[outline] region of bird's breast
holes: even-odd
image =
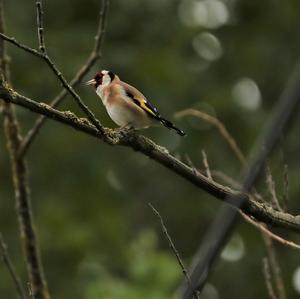
[[[108,100],[109,95],[110,93],[108,88],[106,87],[104,87],[100,85],[100,86],[97,87],[96,92],[97,94],[101,99],[104,105],[106,105]]]
[[[142,128],[147,127],[151,125],[152,121],[145,112],[132,102],[121,96],[113,98],[113,100],[108,97],[107,102],[105,106],[109,115],[114,122],[120,126],[132,126],[135,128]]]
[[[114,84],[106,87],[99,86],[96,91],[98,95],[101,99],[110,117],[117,125],[122,126],[132,126],[135,128],[142,128],[147,127],[152,124],[153,120],[148,116],[146,112],[133,102],[132,99],[128,98],[124,89],[120,84]]]

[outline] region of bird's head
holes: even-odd
[[[100,86],[106,86],[110,84],[116,77],[116,76],[113,72],[105,70],[101,70],[103,71],[100,71],[95,74],[94,78],[86,82],[87,85],[90,85],[97,89]]]

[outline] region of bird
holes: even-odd
[[[86,82],[86,84],[95,88],[96,93],[100,98],[107,111],[108,114],[115,123],[122,128],[144,129],[160,123],[164,126],[175,131],[181,136],[185,136],[185,132],[178,128],[170,121],[162,117],[154,105],[136,88],[120,80],[120,79],[115,73],[105,70],[96,72],[94,78]]]

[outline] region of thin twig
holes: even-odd
[[[286,211],[288,209],[289,193],[289,182],[288,169],[288,165],[286,164],[284,164],[283,177],[283,198],[284,210]]]
[[[212,179],[217,178],[223,181],[223,182],[227,184],[233,188],[237,190],[241,189],[241,184],[237,181],[229,176],[223,172],[218,170],[211,170]]]
[[[261,132],[254,147],[254,153],[251,160],[245,165],[243,170],[244,178],[241,191],[249,193],[258,179],[264,167],[266,161],[278,143],[279,139],[281,135],[287,127],[288,123],[295,114],[299,105],[300,87],[300,60],[299,60],[290,77],[272,112],[268,123]],[[238,211],[234,210],[226,205],[217,216],[213,224],[210,229],[204,237],[202,245],[199,250],[201,254],[199,262],[191,275],[191,279],[193,284],[193,289],[202,290],[208,278],[208,276],[221,250],[226,243],[237,222],[238,216]],[[245,198],[239,196],[237,199],[238,201],[237,208],[243,208],[246,203]],[[186,299],[191,297],[191,292],[188,287],[182,298]],[[212,246],[207,246],[208,243]]]
[[[266,244],[266,248],[270,247],[271,241],[269,240],[267,244],[266,240],[270,239],[277,241],[285,246],[297,249],[300,249],[300,245],[295,243],[291,241],[289,241],[273,233],[269,230],[267,228],[264,224],[260,223],[259,223],[241,211],[240,212],[240,213],[245,220],[257,228],[262,232],[262,236]],[[274,249],[273,247],[272,249],[272,253],[270,249],[268,249],[268,254],[271,260],[271,255],[274,266],[275,271],[278,275],[278,278],[277,278],[279,282],[281,281],[282,282],[280,266],[279,265],[276,259],[276,253]],[[226,179],[228,182],[233,181],[234,184],[238,184],[232,178],[226,175],[225,174]],[[284,289],[284,287],[283,282],[278,284],[282,286],[280,289]],[[221,172],[222,177],[225,175]]]
[[[179,116],[183,116],[191,114],[201,118],[206,121],[217,126],[221,135],[229,145],[234,152],[237,159],[241,162],[246,161],[245,157],[239,147],[237,143],[227,130],[224,124],[216,118],[210,116],[203,112],[191,109],[190,109],[179,112]],[[271,232],[263,225],[253,220],[242,212],[241,213],[244,219],[261,230],[263,238],[271,238],[287,246],[299,249],[299,245],[292,242],[286,240]],[[283,211],[280,206],[277,197],[274,183],[269,167],[266,171],[267,175],[267,180],[266,180],[269,191],[271,193],[274,206],[280,211]],[[222,178],[228,183],[236,188],[240,189],[239,184],[232,179],[222,173],[221,174]],[[280,268],[278,263],[275,259],[275,262],[279,269],[278,280],[282,280],[280,272]],[[261,196],[253,189],[254,196],[261,199]],[[283,282],[281,287],[284,289]],[[220,173],[216,173],[216,175],[220,175]]]
[[[262,236],[265,241],[265,238],[270,238],[277,241],[285,246],[297,249],[300,249],[300,245],[295,243],[291,241],[289,241],[281,237],[267,229],[267,227],[263,224],[256,221],[241,211],[240,212],[240,213],[245,220],[257,228],[262,232]],[[232,186],[232,184],[235,185],[239,183],[230,177],[222,172],[217,172],[217,174],[221,176],[224,179]],[[274,257],[275,255],[275,251],[273,255]],[[240,185],[238,185],[239,189]]]
[[[231,148],[243,166],[245,166],[246,162],[245,156],[243,154],[237,145],[236,141],[235,140],[228,131],[222,122],[218,119],[202,111],[201,111],[194,109],[188,109],[177,112],[174,117],[181,118],[190,115],[197,117],[211,124],[217,128],[219,132],[223,137]]]
[[[266,235],[270,238],[277,241],[285,246],[296,249],[300,249],[300,245],[295,243],[291,241],[289,241],[275,234],[267,229],[265,225],[258,222],[254,220],[250,217],[241,211],[239,211],[242,216],[246,221],[250,223],[256,227],[262,232],[263,232],[263,236]]]
[[[32,286],[30,282],[28,282],[27,285],[29,297],[31,299],[35,299],[33,289],[32,291]]]
[[[38,0],[36,1],[37,13],[37,26],[38,32],[39,48],[41,52],[45,54],[46,50],[44,35],[43,17],[43,11],[42,4],[42,0]]]
[[[100,122],[95,116],[93,112],[85,105],[78,94],[74,91],[73,87],[69,85],[67,81],[63,75],[54,63],[47,54],[48,53],[38,52],[38,51],[31,48],[23,45],[18,42],[15,38],[11,38],[1,33],[0,36],[1,37],[5,40],[30,53],[43,59],[59,80],[64,88],[71,94],[75,101],[78,105],[83,111],[94,126],[99,130],[100,134],[104,135],[104,132],[103,127]]]
[[[241,211],[240,212],[240,213],[245,220],[257,228],[262,232],[262,237],[264,238],[268,237],[275,240],[284,245],[291,248],[300,249],[300,245],[295,243],[291,241],[289,241],[273,233],[269,230],[267,228],[265,225],[256,221]],[[222,172],[217,171],[219,172],[212,172],[216,175],[219,175],[222,179],[227,181],[231,186],[238,184],[238,182],[237,182],[227,175],[226,175]],[[241,185],[237,185],[238,189]]]
[[[287,299],[286,294],[280,266],[278,260],[277,256],[276,251],[273,244],[272,239],[269,235],[265,234],[263,237],[266,247],[268,255],[269,262],[273,275],[277,292],[278,299]]]
[[[184,156],[187,163],[193,170],[196,175],[199,171],[198,170],[192,161],[188,154],[185,154]]]
[[[93,49],[83,66],[80,68],[74,77],[68,84],[74,88],[81,82],[83,78],[89,71],[101,56],[101,51],[105,30],[109,4],[109,0],[102,0],[102,3],[99,15],[99,20],[98,24],[97,33],[95,37],[95,41]],[[41,114],[37,119],[32,127],[24,138],[23,141],[20,152],[20,156],[24,155],[27,151],[33,142],[35,138],[38,134],[41,128],[48,118]],[[64,99],[67,96],[68,92],[65,88],[48,104],[55,109]]]
[[[39,41],[39,45],[41,53],[43,53],[43,58],[51,69],[61,82],[64,88],[70,93],[77,103],[82,110],[84,111],[88,118],[95,126],[99,131],[102,135],[104,133],[103,128],[99,120],[95,116],[91,110],[84,104],[80,97],[68,83],[61,72],[47,53],[45,44],[44,39],[43,16],[42,4],[41,0],[37,0],[36,4],[37,12],[37,24]]]
[[[100,122],[95,116],[93,112],[84,104],[80,97],[68,83],[61,72],[58,69],[51,59],[50,59],[48,55],[44,55],[43,57],[46,62],[50,68],[58,78],[61,82],[63,86],[72,96],[78,105],[84,112],[93,125],[97,128],[99,132],[103,135],[104,133],[103,127]]]
[[[248,216],[241,211],[240,212],[244,219],[256,227],[262,232],[271,238],[272,238],[285,245],[290,247],[300,249],[300,245],[297,244],[284,239],[268,230],[265,226],[253,220]],[[206,170],[207,175],[212,181],[212,178],[210,168],[207,160],[206,155],[204,150],[202,150],[202,154],[204,163]],[[225,176],[226,179],[231,181],[234,185],[239,185],[239,183],[227,176],[222,173],[223,177]]]
[[[269,299],[277,299],[277,298],[274,291],[272,283],[272,279],[270,270],[269,263],[267,258],[263,258],[262,263],[263,273],[265,280],[267,291],[268,291]]]
[[[21,238],[25,256],[28,275],[29,275],[29,279],[32,284],[34,293],[36,299],[46,299],[50,298],[41,261],[38,243],[33,220],[29,188],[28,183],[28,172],[26,162],[22,156],[22,158],[18,157],[18,151],[21,143],[20,128],[14,112],[13,107],[10,103],[5,103],[3,111],[5,132],[7,140],[8,149],[11,160],[12,174],[14,184],[16,204],[16,210],[18,218]]]
[[[45,55],[40,52],[19,42],[13,37],[10,37],[2,33],[0,33],[0,37],[4,40],[5,40],[19,48],[31,54],[40,58],[43,58],[44,56]]]
[[[107,17],[110,0],[102,0],[101,2],[101,6],[99,14],[99,19],[96,36],[95,37],[95,41],[94,48],[92,52],[99,57],[101,56],[101,50],[104,38],[106,27]]]
[[[3,114],[5,134],[7,141],[7,146],[11,162],[12,176],[14,186],[16,205],[16,210],[19,223],[20,233],[29,279],[33,287],[33,291],[36,299],[49,299],[50,297],[44,275],[34,224],[31,205],[29,185],[28,184],[28,170],[24,157],[18,157],[18,153],[22,139],[19,124],[15,114],[14,107],[10,102],[5,102],[3,108]],[[2,44],[0,56],[2,61],[1,66],[1,80],[8,80],[6,71],[8,70],[4,57],[6,56],[4,47]],[[0,23],[0,31],[3,35],[4,29],[4,23],[3,8],[1,4]],[[1,39],[0,43],[4,43]]]
[[[184,154],[184,157],[188,165],[193,168],[196,169],[196,168],[189,155],[188,154]]]
[[[208,114],[202,111],[194,109],[186,109],[181,111],[180,111],[175,114],[175,117],[179,118],[184,117],[190,115],[197,117],[203,120],[216,127],[220,134],[233,152],[235,156],[241,164],[241,165],[245,167],[246,163],[246,158],[245,156],[238,145],[235,139],[229,132],[226,127],[219,119]],[[253,189],[251,191],[254,196],[255,199],[262,199],[261,195],[256,192],[255,188],[251,188]]]
[[[208,162],[206,153],[204,149],[202,149],[201,152],[202,156],[203,164],[205,168],[206,175],[208,179],[212,180],[212,177]]]
[[[25,292],[23,288],[20,280],[18,276],[10,258],[7,250],[7,246],[4,241],[1,232],[0,235],[0,254],[2,258],[5,265],[9,272],[13,282],[18,293],[20,298],[23,299],[27,299]]]
[[[266,183],[269,191],[271,195],[273,206],[280,211],[284,211],[283,210],[280,205],[276,194],[275,186],[275,182],[274,182],[272,174],[269,166],[267,166],[266,169]]]
[[[151,208],[153,212],[157,217],[159,219],[162,231],[167,241],[170,248],[175,256],[180,267],[184,276],[185,276],[186,280],[190,286],[191,288],[192,286],[192,285],[190,277],[186,268],[185,267],[183,262],[178,251],[173,242],[170,236],[162,218],[160,214],[157,209],[155,209],[151,203],[148,203],[149,207]],[[195,298],[198,299],[200,298],[199,295],[195,289],[193,292]]]
[[[270,238],[277,241],[285,246],[290,247],[296,249],[300,249],[300,245],[295,243],[291,241],[289,241],[281,237],[267,229],[267,227],[263,224],[256,221],[241,211],[240,212],[240,213],[245,220],[257,228],[262,232],[262,236],[265,240],[265,238]],[[232,182],[234,185],[239,183],[230,177],[221,172],[218,172],[222,175],[223,179],[226,178],[227,182]],[[275,261],[278,266],[279,270],[279,274],[280,273],[280,269],[278,263]],[[273,256],[275,257],[275,250]]]

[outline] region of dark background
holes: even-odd
[[[201,149],[206,151],[211,169],[222,171],[236,179],[240,177],[240,165],[226,143],[211,125],[192,117],[174,120],[174,113],[186,108],[196,108],[218,117],[236,139],[245,155],[249,155],[252,146],[281,92],[298,58],[300,51],[300,2],[296,0],[283,1],[189,0],[176,1],[170,0],[111,0],[102,59],[85,79],[90,79],[98,69],[108,69],[139,89],[156,105],[161,113],[187,132],[187,137],[183,138],[162,127],[148,129],[141,132],[186,161],[187,154],[197,167],[203,169]],[[221,203],[146,157],[125,148],[113,147],[53,121],[48,121],[34,143],[28,155],[33,210],[46,274],[52,298],[131,298],[170,298],[183,278],[179,267],[160,231],[159,223],[148,206],[149,201],[159,210],[178,249],[187,265],[195,252],[205,231],[212,222]],[[97,25],[100,1],[54,0],[44,1],[46,41],[49,53],[67,79],[71,79],[90,53]],[[255,228],[241,221],[215,269],[202,298],[266,298],[267,294],[262,273],[262,259],[266,253],[260,234]],[[11,81],[18,92],[38,101],[49,102],[61,89],[59,82],[43,61],[9,45]],[[9,251],[24,283],[26,279],[14,207],[14,200],[9,161],[1,125],[0,132],[0,228],[9,247]],[[289,165],[289,210],[294,214],[300,213],[298,175],[299,169],[300,125],[296,118],[287,136],[269,161],[279,198],[283,197],[283,164]],[[32,47],[38,47],[36,27],[35,1],[5,0],[7,34]],[[295,281],[300,292],[300,278],[295,275],[300,266],[299,252],[276,244],[288,298],[298,298]],[[82,84],[76,90],[105,126],[115,127],[93,90]],[[6,269],[0,264],[0,298],[17,298]],[[16,108],[24,134],[31,126],[37,116],[22,108]],[[70,96],[59,108],[84,116]],[[262,178],[257,190],[267,199],[271,198]],[[283,231],[277,231],[287,238],[300,242],[299,236]]]

